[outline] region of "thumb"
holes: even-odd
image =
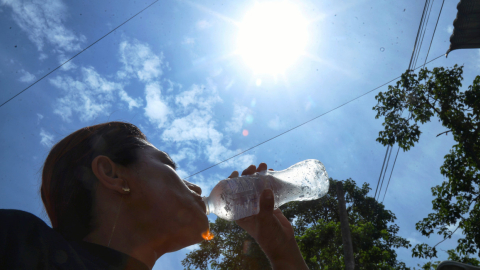
[[[272,190],[270,189],[264,189],[262,193],[260,199],[260,209],[259,214],[262,213],[273,213],[274,207],[274,195]]]

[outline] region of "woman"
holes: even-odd
[[[53,230],[38,218],[26,212],[14,210],[0,210],[0,269],[152,269],[157,259],[163,255],[202,241],[202,234],[208,231],[209,225],[201,195],[201,188],[179,178],[175,171],[175,164],[168,155],[154,147],[136,126],[121,122],[111,122],[81,129],[69,135],[54,146],[46,159],[43,169],[41,191],[42,200],[52,224]],[[292,226],[279,210],[273,210],[273,194],[269,189],[261,193],[260,214],[237,221],[260,245],[269,259],[274,269],[307,269],[294,238]],[[267,169],[267,165],[263,163],[256,168],[253,164],[241,174],[246,175]],[[238,172],[234,171],[230,177],[238,177]]]

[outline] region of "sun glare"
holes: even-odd
[[[257,3],[252,10],[247,13],[243,21],[240,25],[240,31],[238,39],[238,52],[243,58],[247,65],[251,67],[256,73],[264,73],[277,74],[284,73],[287,67],[296,61],[299,56],[303,54],[307,41],[307,23],[298,9],[294,4],[287,2],[267,2],[265,3]]]

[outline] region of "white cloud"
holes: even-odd
[[[134,99],[128,95],[126,91],[122,89],[120,89],[119,92],[120,99],[128,104],[129,110],[131,110],[135,107],[139,107],[142,106],[142,102],[141,98]]]
[[[52,147],[53,145],[54,136],[51,134],[47,132],[43,129],[41,129],[40,134],[41,139],[40,143],[46,147]]]
[[[212,23],[211,23],[206,20],[201,20],[196,23],[196,25],[197,29],[202,30],[206,29],[212,26]]]
[[[72,69],[76,69],[77,68],[77,64],[76,66],[73,61],[68,61],[70,62],[64,63],[70,58],[68,58],[62,53],[58,55],[57,60],[58,58],[58,63],[61,64],[65,63],[61,68],[62,70],[67,71]]]
[[[214,104],[222,101],[220,97],[216,93],[216,88],[210,84],[209,86],[202,85],[198,85],[194,84],[190,89],[181,93],[177,95],[175,99],[175,103],[181,105],[186,109],[188,109],[190,105],[194,105],[200,109],[211,110]]]
[[[42,61],[48,58],[48,55],[44,53],[40,53],[39,58],[40,61]]]
[[[181,43],[185,45],[195,44],[195,42],[194,38],[186,37],[185,36]]]
[[[65,4],[60,0],[0,0],[2,4],[12,8],[12,15],[14,20],[22,30],[26,32],[29,39],[36,45],[38,50],[42,51],[46,43],[51,45],[58,49],[69,51],[80,51],[82,45],[86,40],[85,36],[76,34],[64,26],[68,13]]]
[[[170,110],[162,96],[161,90],[161,86],[157,83],[151,83],[146,86],[145,91],[146,99],[145,116],[147,116],[150,122],[155,123],[160,129],[168,119],[168,115],[170,114]]]
[[[232,119],[225,124],[225,131],[233,133],[240,132],[242,129],[245,118],[250,112],[250,110],[248,107],[242,106],[235,104],[234,107]]]
[[[452,34],[454,29],[453,25],[448,25],[446,29],[446,31],[450,34]]]
[[[107,115],[109,109],[116,98],[115,92],[117,91],[121,100],[126,102],[130,109],[141,106],[141,100],[131,98],[123,89],[121,84],[109,81],[97,73],[95,69],[91,67],[87,68],[83,67],[81,70],[82,77],[79,81],[69,76],[58,76],[50,79],[50,83],[65,92],[64,96],[57,99],[55,105],[54,113],[60,115],[64,121],[70,122],[73,113],[77,113],[81,121],[88,121],[99,115]]]
[[[185,159],[186,159],[191,161],[196,159],[196,155],[195,151],[192,148],[187,147],[180,149],[181,150],[177,153],[173,154],[170,155],[174,162],[178,163]]]
[[[116,74],[121,79],[127,78],[132,75],[136,76],[141,82],[149,82],[161,76],[163,72],[161,67],[165,65],[163,53],[156,55],[146,43],[141,43],[135,39],[133,42],[125,41],[121,42],[120,47],[120,61],[124,64],[124,68]]]
[[[271,128],[271,129],[278,130],[284,127],[285,126],[283,122],[281,121],[279,116],[277,115],[272,119],[268,122],[267,126]]]
[[[164,79],[164,80],[168,85],[167,92],[171,92],[176,88],[177,88],[179,92],[182,88],[182,85],[179,83],[174,82],[169,79]]]
[[[37,114],[37,126],[44,117],[42,114],[38,113]]]
[[[36,76],[23,69],[19,71],[21,72],[20,73],[24,74],[19,78],[19,81],[27,83],[29,83],[35,80],[36,78]]]

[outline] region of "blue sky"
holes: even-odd
[[[19,209],[31,212],[48,222],[39,194],[42,164],[53,144],[78,128],[113,120],[128,121],[140,127],[154,145],[170,154],[179,165],[179,175],[185,177],[229,157],[333,108],[400,75],[408,66],[424,3],[420,1],[303,1],[295,1],[295,6],[306,22],[307,42],[299,58],[278,74],[254,71],[237,52],[237,42],[243,18],[259,1],[160,1],[4,106],[0,108],[0,153],[2,162],[0,166],[0,207]],[[124,1],[0,0],[0,103],[8,99],[151,3],[147,1]],[[376,141],[383,119],[375,119],[375,94],[387,90],[386,86],[314,121],[216,167],[188,179],[204,188],[206,195],[219,180],[227,177],[234,170],[243,170],[247,165],[265,162],[277,171],[305,159],[318,159],[324,163],[329,175],[335,179],[353,178],[359,185],[367,181],[375,189],[386,149]],[[431,187],[445,180],[438,170],[453,143],[451,134],[435,137],[446,129],[435,119],[422,127],[420,142],[409,152],[400,152],[384,204],[396,214],[401,235],[414,244],[424,242],[435,245],[440,237],[423,238],[415,229],[415,223],[431,212]],[[480,49],[452,51],[447,59],[443,57],[431,63],[427,67],[464,65],[464,88],[480,73]],[[458,1],[446,1],[431,48],[429,60],[447,51]],[[154,269],[182,269],[180,261],[191,247],[162,257]],[[441,2],[437,0],[434,4],[418,63],[424,61]],[[411,250],[399,249],[397,258],[412,267],[424,261],[411,258]],[[440,245],[439,260],[447,259],[444,250],[453,248],[460,231],[455,236]]]

